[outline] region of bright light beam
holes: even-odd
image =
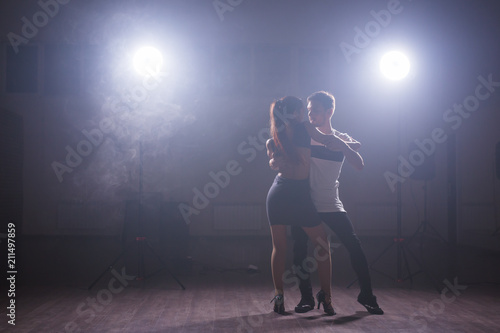
[[[144,76],[155,75],[159,73],[163,64],[163,58],[161,52],[155,48],[151,47],[143,47],[137,51],[134,57],[133,62],[135,70],[140,74]]]
[[[405,55],[397,51],[393,51],[388,53],[383,56],[380,62],[380,70],[388,79],[396,81],[405,78],[408,74],[410,70],[410,63],[408,59]]]

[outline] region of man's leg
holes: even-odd
[[[325,224],[337,235],[346,248],[349,253],[352,267],[356,274],[359,282],[360,289],[360,293],[358,297],[358,301],[365,306],[370,313],[377,314],[383,314],[383,310],[377,305],[376,298],[373,294],[371,283],[371,279],[367,260],[360,242],[355,232],[351,222],[346,212],[332,212],[330,213],[320,213],[320,216]]]
[[[296,276],[299,280],[299,287],[301,294],[301,299],[299,303],[295,308],[295,311],[299,313],[304,313],[313,309],[315,304],[314,298],[312,290],[309,272],[304,270],[303,264],[307,257],[308,249],[308,237],[302,228],[293,226],[291,230],[292,237],[294,241],[293,250],[293,269]]]

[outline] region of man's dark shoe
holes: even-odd
[[[305,313],[314,309],[315,305],[315,301],[313,297],[312,296],[309,298],[301,298],[300,302],[298,304],[295,308],[295,312],[298,313]]]
[[[370,314],[381,315],[385,314],[383,313],[385,312],[381,309],[376,300],[376,297],[372,295],[368,297],[358,296],[358,302],[365,307]]]

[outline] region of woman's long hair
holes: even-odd
[[[293,129],[292,127],[293,123],[297,121],[297,116],[303,107],[303,103],[299,98],[291,96],[287,96],[272,103],[270,109],[270,133],[274,141],[276,149],[275,153],[280,155],[292,163],[296,163],[300,162],[300,158],[292,142],[293,134]]]

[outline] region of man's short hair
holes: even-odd
[[[310,101],[316,101],[318,102],[327,110],[332,108],[335,109],[335,99],[333,95],[325,91],[319,91],[310,95],[307,99],[308,103]]]

